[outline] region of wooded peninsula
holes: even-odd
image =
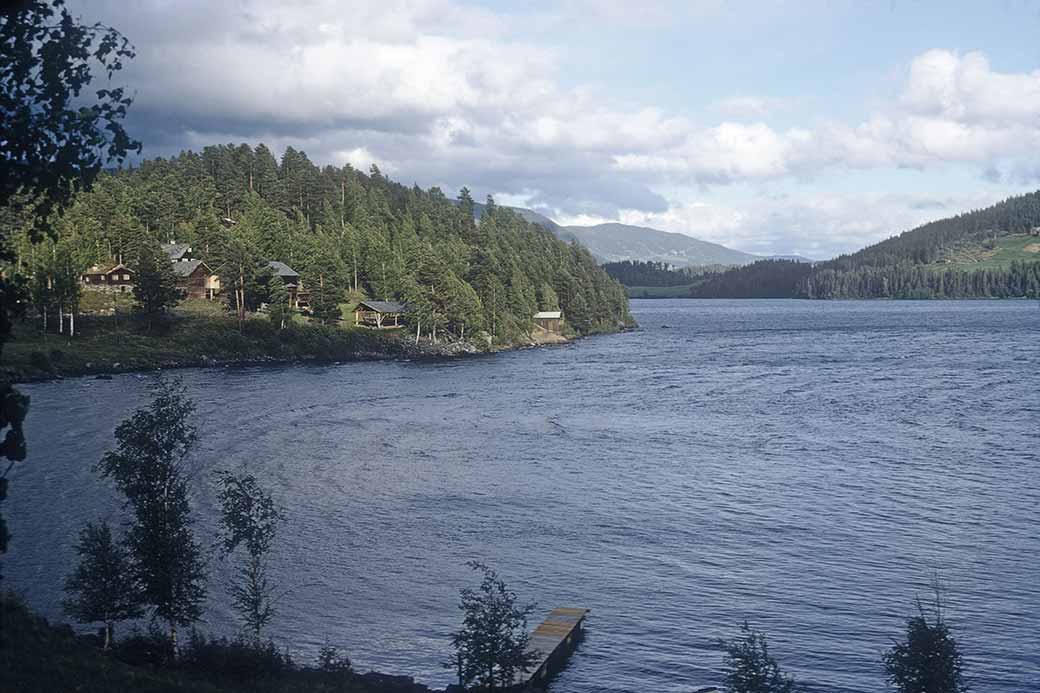
[[[267,147],[229,144],[143,162],[139,167],[102,174],[89,192],[80,192],[55,224],[57,238],[34,242],[32,205],[0,209],[15,254],[6,271],[24,278],[26,321],[9,351],[8,368],[19,378],[170,366],[315,359],[329,360],[497,349],[621,329],[633,324],[623,287],[608,276],[584,247],[563,241],[488,197],[479,221],[474,219],[474,202],[466,188],[451,200],[438,188],[424,190],[391,182],[373,165],[367,174],[350,167],[315,166],[303,152],[288,147],[279,161]]]

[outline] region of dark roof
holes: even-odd
[[[298,279],[299,274],[283,262],[277,261],[270,261],[268,264],[271,269],[273,269],[275,274],[284,279],[289,278]]]
[[[189,277],[199,266],[205,266],[205,263],[201,260],[192,260],[172,263],[174,274],[181,277]]]
[[[162,248],[169,256],[171,260],[180,260],[186,253],[190,252],[191,248],[188,244],[174,243],[167,243],[162,244]]]
[[[116,271],[133,273],[134,271],[121,263],[111,264],[112,263],[103,266],[95,265],[87,269],[83,274],[86,275],[106,275]]]
[[[407,306],[398,302],[384,301],[367,300],[359,302],[357,308],[365,307],[369,310],[381,313],[404,313],[408,312]]]

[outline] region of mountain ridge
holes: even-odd
[[[562,225],[544,214],[528,208],[510,207],[528,222],[540,225],[564,240],[577,242],[586,247],[601,264],[626,260],[662,262],[678,267],[743,266],[760,260],[773,258],[794,259],[800,262],[816,262],[808,258],[792,255],[766,256],[749,253],[680,233],[660,230],[649,227],[610,222],[587,226],[575,225]],[[477,204],[474,210],[478,220],[483,211],[483,205]]]

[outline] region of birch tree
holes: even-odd
[[[205,593],[205,566],[200,545],[195,541],[189,498],[193,475],[192,452],[197,441],[197,432],[191,421],[194,405],[179,382],[160,381],[154,401],[122,422],[115,431],[117,449],[106,453],[97,466],[102,475],[113,480],[132,515],[127,540],[142,593],[142,600],[155,617],[167,623],[175,651],[178,627],[192,625],[200,616]]]

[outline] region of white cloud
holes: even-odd
[[[789,108],[793,103],[791,99],[749,96],[733,96],[721,100],[713,104],[713,109],[725,116],[733,118],[761,118],[773,112]]]
[[[779,129],[768,118],[791,100],[744,94],[720,101],[709,112],[723,115],[721,122],[699,122],[693,114],[670,112],[654,104],[617,105],[599,90],[586,86],[563,86],[564,58],[544,46],[515,39],[510,32],[517,18],[449,0],[360,0],[349,4],[320,0],[301,5],[268,1],[149,3],[128,14],[122,2],[81,3],[77,11],[120,27],[139,47],[125,74],[137,96],[131,112],[151,155],[218,142],[246,141],[304,148],[315,161],[379,167],[425,185],[503,192],[528,205],[554,209],[568,219],[618,219],[691,232],[750,250],[768,245],[781,233],[794,245],[828,233],[853,247],[918,219],[895,202],[880,204],[896,211],[877,214],[876,228],[856,217],[863,204],[813,191],[799,205],[755,198],[733,207],[704,202],[704,186],[790,180],[817,181],[849,169],[926,168],[965,163],[1020,179],[1040,176],[1034,153],[1040,148],[1040,71],[1006,74],[993,69],[984,54],[931,50],[916,57],[907,67],[898,97],[857,122],[811,122]],[[559,16],[617,23],[632,15],[626,4],[573,1]],[[705,1],[698,10],[710,14],[724,4]],[[665,3],[662,16],[671,17],[676,7]],[[672,191],[670,205],[660,190]]]

